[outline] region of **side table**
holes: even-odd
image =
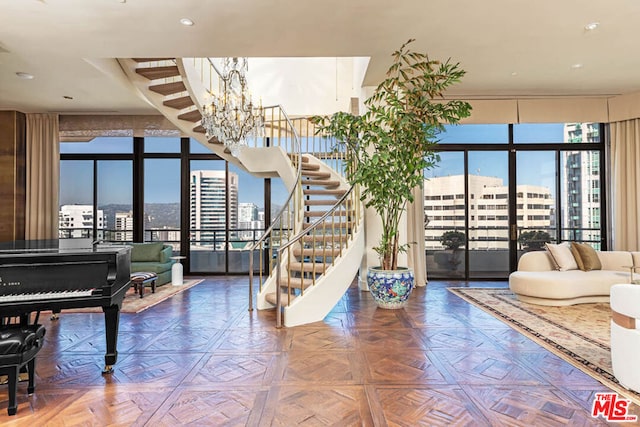
[[[173,256],[170,258],[176,261],[173,265],[171,270],[172,284],[174,286],[178,286],[183,285],[183,266],[180,261],[187,258],[184,256]]]

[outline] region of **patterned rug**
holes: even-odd
[[[173,296],[202,282],[203,278],[196,280],[184,280],[183,285],[178,286],[174,286],[169,283],[163,285],[156,288],[156,293],[151,293],[151,287],[145,287],[144,297],[140,298],[134,291],[133,287],[130,288],[125,296],[121,309],[121,313],[138,313],[143,311],[160,303]],[[89,307],[67,310],[63,310],[63,313],[95,313],[102,312],[101,307]]]
[[[612,371],[610,353],[610,308],[608,303],[597,303],[558,307],[534,305],[520,302],[509,289],[499,288],[449,288],[449,290],[463,299],[497,318],[524,335],[613,390],[640,405],[640,394],[628,390],[619,385]]]

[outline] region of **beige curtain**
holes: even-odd
[[[59,155],[58,114],[26,114],[27,130],[26,134],[27,140],[26,154],[27,158],[25,238],[29,240],[42,239],[58,239],[58,231],[59,168],[60,162]]]
[[[640,250],[640,200],[639,196],[640,188],[640,119],[634,119],[625,121],[611,123],[611,189],[615,190],[611,192],[613,218],[612,231],[613,249],[618,250],[636,251]]]
[[[427,282],[425,249],[424,228],[424,192],[421,187],[417,187],[413,190],[414,202],[408,205],[407,212],[407,230],[408,242],[414,242],[410,245],[408,253],[408,264],[414,271],[414,280],[416,286],[425,286]]]

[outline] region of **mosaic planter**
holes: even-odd
[[[397,270],[382,270],[376,267],[368,268],[367,277],[367,281],[370,292],[374,300],[380,308],[389,309],[398,309],[404,307],[414,287],[414,275],[412,269],[402,267]]]

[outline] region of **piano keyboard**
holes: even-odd
[[[3,295],[0,295],[0,303],[5,302],[32,301],[50,300],[54,299],[71,298],[77,298],[91,296],[95,294],[96,288],[81,290],[58,291],[50,292],[27,293]]]

